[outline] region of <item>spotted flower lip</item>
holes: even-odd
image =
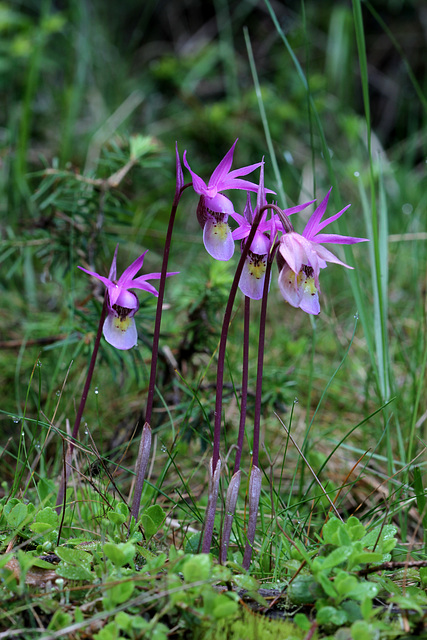
[[[327,234],[319,233],[329,224],[337,219],[349,208],[349,204],[337,213],[322,221],[331,191],[331,188],[324,199],[316,209],[310,218],[302,234],[294,232],[284,233],[280,239],[279,250],[280,267],[279,280],[279,288],[286,301],[293,306],[299,307],[308,313],[317,315],[320,311],[318,296],[320,291],[319,280],[320,269],[326,268],[328,262],[339,264],[350,269],[354,268],[340,260],[331,252],[320,244],[325,242],[333,244],[353,244],[366,241],[369,239],[333,234]]]
[[[146,280],[155,279],[160,279],[161,273],[152,273],[135,277],[138,272],[142,267],[147,250],[129,266],[117,280],[116,265],[118,248],[117,244],[114,254],[108,278],[79,266],[78,268],[101,281],[106,287],[108,292],[107,305],[108,312],[103,328],[104,338],[113,346],[122,350],[130,349],[137,344],[137,329],[133,318],[139,307],[138,297],[128,289],[140,289],[148,292],[157,297],[159,292]],[[179,272],[170,272],[167,276],[174,275]]]

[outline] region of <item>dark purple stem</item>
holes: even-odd
[[[256,384],[255,401],[254,424],[253,453],[253,466],[259,467],[259,448],[260,426],[260,422],[262,398],[262,389],[263,367],[264,356],[265,334],[265,329],[267,310],[267,306],[271,268],[275,252],[274,248],[268,257],[264,282],[260,318],[260,323],[258,347],[257,378]]]
[[[219,459],[222,413],[222,399],[224,372],[225,352],[229,326],[234,302],[245,260],[259,224],[263,213],[269,206],[269,205],[260,208],[255,217],[249,234],[244,245],[236,270],[225,311],[223,321],[218,354],[217,369],[215,413],[213,453],[211,461],[210,477],[213,477],[218,465]],[[210,548],[213,530],[217,496],[213,494],[214,500],[208,500],[208,506],[205,519],[202,552],[209,552]]]
[[[235,461],[233,473],[236,473],[240,468],[245,426],[246,419],[247,401],[248,378],[249,360],[249,337],[250,315],[250,298],[245,295],[244,318],[243,349],[242,362],[242,389],[241,396],[240,419]]]
[[[233,306],[245,260],[264,211],[268,207],[262,207],[258,212],[252,225],[251,230],[245,243],[243,249],[235,274],[231,288],[224,316],[218,354],[216,389],[215,419],[214,428],[214,435],[212,465],[212,474],[216,468],[219,457],[220,442],[222,415],[222,399],[224,372],[224,368],[226,344]]]
[[[174,197],[166,235],[158,294],[153,340],[150,375],[147,397],[145,418],[145,422],[150,426],[152,413],[156,378],[161,321],[167,270],[173,229],[176,213],[180,198],[184,189],[192,184],[188,183],[178,190]],[[131,514],[137,522],[139,513],[144,477],[140,478],[141,474],[145,474],[144,466],[139,464],[140,452],[136,464],[136,480],[134,493],[131,510]]]
[[[74,441],[78,441],[78,433],[85,406],[91,383],[102,334],[102,330],[107,312],[107,292],[105,292],[103,305],[100,318],[92,354],[82,395],[79,407],[77,412],[71,437],[65,458],[65,462],[56,502],[56,509],[58,513],[61,511],[62,505],[64,499],[66,483],[70,473],[70,467],[71,457],[74,447]]]

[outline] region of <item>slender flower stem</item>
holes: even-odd
[[[227,555],[231,533],[232,526],[234,518],[240,485],[241,477],[241,472],[239,469],[231,478],[227,492],[225,507],[225,511],[222,535],[220,550],[220,562],[225,563],[227,559]]]
[[[158,294],[153,340],[150,375],[147,398],[145,417],[145,424],[149,426],[151,421],[155,388],[158,357],[161,321],[167,270],[172,237],[173,229],[176,213],[180,198],[184,189],[191,185],[191,182],[177,189],[172,206],[166,235]],[[136,480],[134,494],[131,509],[131,516],[138,520],[139,511],[144,479],[145,471],[144,465],[140,464],[141,447],[140,447],[136,464]]]
[[[216,506],[218,497],[221,466],[221,461],[219,458],[214,472],[209,476],[208,495],[208,502],[206,510],[204,532],[202,546],[202,553],[209,553],[213,533],[215,514]]]
[[[260,469],[255,465],[253,465],[250,476],[248,494],[249,510],[249,514],[247,532],[247,540],[242,565],[244,569],[248,570],[249,568],[252,555],[253,544],[255,536],[257,515],[261,490],[262,476]]]
[[[268,205],[260,208],[254,219],[252,227],[244,246],[236,270],[225,311],[222,328],[218,353],[217,370],[215,416],[214,431],[213,454],[211,461],[210,477],[214,479],[219,459],[219,455],[222,417],[222,399],[224,372],[225,354],[228,332],[233,306],[245,260],[254,237],[261,220],[263,212],[270,206]],[[217,498],[217,493],[212,492],[209,496],[205,519],[203,543],[202,548],[202,553],[208,553],[210,549],[214,524],[214,520]]]
[[[258,348],[257,377],[256,385],[255,400],[254,428],[253,447],[253,465],[258,467],[259,457],[260,415],[261,417],[262,391],[263,365],[264,357],[265,333],[268,294],[271,270],[272,262],[271,256],[268,257],[267,263],[263,291],[260,318],[260,322]]]
[[[214,437],[212,463],[212,471],[216,468],[219,457],[220,440],[222,416],[222,399],[224,372],[224,368],[226,344],[233,306],[244,264],[257,229],[261,220],[262,214],[267,207],[261,207],[254,220],[251,230],[245,243],[236,270],[229,296],[224,316],[218,353],[216,389],[215,419],[214,428]]]
[[[70,440],[65,457],[65,462],[56,501],[56,511],[60,514],[64,499],[66,483],[70,473],[71,458],[74,447],[74,441],[77,441],[79,429],[90,387],[95,366],[97,356],[102,335],[102,331],[107,311],[107,290],[104,296],[104,300],[95,341],[91,358],[85,383],[83,390],[79,407],[76,416]]]
[[[242,362],[242,385],[241,398],[240,417],[237,447],[233,474],[239,471],[243,444],[245,424],[246,419],[247,403],[248,376],[249,362],[249,338],[250,316],[250,298],[245,295],[244,320],[243,347]]]
[[[249,346],[250,306],[250,298],[245,295],[244,316],[243,345],[242,364],[242,385],[240,415],[239,430],[233,475],[230,481],[226,497],[225,512],[221,543],[220,556],[221,563],[226,563],[228,549],[237,501],[241,478],[240,466],[243,444],[246,417],[248,380]]]
[[[264,283],[260,317],[260,323],[258,349],[257,378],[256,385],[254,426],[252,468],[249,485],[249,516],[247,534],[247,540],[245,548],[243,563],[243,568],[248,569],[250,565],[255,534],[258,509],[261,487],[262,476],[259,467],[259,453],[260,425],[262,394],[263,362],[264,358],[265,330],[268,296],[271,268],[276,249],[274,246],[268,257]]]

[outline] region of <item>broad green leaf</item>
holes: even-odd
[[[113,606],[121,604],[127,601],[131,596],[134,590],[135,585],[133,581],[128,581],[124,582],[121,582],[110,587],[109,588],[108,583],[105,585],[106,589],[106,593],[108,598]]]
[[[336,598],[338,594],[333,584],[325,573],[320,572],[317,576],[317,578],[320,584],[324,591],[328,596],[332,598]]]
[[[165,519],[166,515],[162,508],[158,505],[153,505],[145,509],[144,513],[151,518],[151,519],[159,529],[163,523]]]
[[[83,566],[73,565],[66,562],[61,562],[55,569],[57,576],[70,580],[86,580],[90,581],[93,577],[93,575],[88,569]]]
[[[397,528],[393,525],[385,525],[381,530],[381,526],[376,527],[370,531],[363,537],[361,541],[364,547],[372,547],[379,544],[382,541],[390,540],[395,538],[397,532]]]
[[[325,595],[324,591],[312,575],[302,575],[300,574],[290,583],[287,590],[287,594],[291,602],[295,604],[307,604],[314,603],[319,598]]]
[[[371,640],[376,637],[374,629],[370,624],[365,621],[360,620],[353,623],[351,627],[351,632],[353,640]]]
[[[352,541],[360,540],[366,534],[366,529],[364,525],[360,523],[359,519],[354,516],[350,516],[346,523],[346,529],[349,536]]]
[[[296,625],[303,631],[307,631],[311,628],[312,624],[306,615],[302,613],[298,613],[294,616],[293,620]]]
[[[66,627],[70,625],[72,621],[72,616],[68,613],[59,608],[55,612],[47,628],[50,631],[54,631],[59,630]]]
[[[341,609],[338,609],[332,606],[324,606],[317,612],[316,619],[319,625],[331,625],[341,626],[347,622],[347,615],[345,611]]]
[[[117,526],[119,526],[123,524],[126,520],[126,516],[120,513],[118,513],[114,511],[107,512],[107,516],[111,523]]]
[[[185,545],[185,553],[191,554],[192,553],[196,554],[199,550],[201,543],[201,532],[198,532],[193,534],[188,538],[187,539]]]
[[[331,517],[326,523],[323,528],[323,539],[326,544],[338,544],[338,532],[342,527],[342,523],[336,517]]]
[[[208,579],[211,571],[212,560],[209,554],[199,554],[199,555],[190,557],[185,563],[183,570],[184,579],[188,582],[194,582],[206,580]]]
[[[35,522],[30,525],[30,530],[37,534],[42,534],[46,532],[50,532],[54,530],[54,529],[51,524],[50,524],[43,522]]]
[[[22,502],[18,502],[7,515],[7,521],[10,527],[14,530],[18,529],[24,522],[28,514],[28,510],[27,505],[23,504]]]
[[[127,564],[131,563],[136,553],[136,549],[134,545],[130,543],[120,543],[116,544],[107,542],[104,545],[103,549],[104,553],[113,563],[117,567],[122,567]]]
[[[85,567],[87,569],[89,569],[92,561],[92,555],[84,551],[78,549],[65,547],[57,547],[55,551],[56,555],[64,561],[69,564]]]
[[[141,523],[144,529],[145,534],[147,538],[151,538],[153,536],[157,533],[158,529],[157,525],[154,522],[148,515],[144,513],[141,517]]]
[[[49,524],[53,528],[57,528],[59,521],[59,516],[53,508],[49,507],[45,507],[45,508],[38,512],[35,518],[35,522],[40,523],[45,523]]]
[[[214,601],[213,611],[213,615],[215,619],[220,619],[232,615],[237,612],[238,608],[238,602],[234,599],[225,594],[218,594]]]
[[[322,558],[323,562],[320,569],[325,570],[330,569],[340,565],[350,556],[352,552],[352,548],[348,546],[343,546],[345,547],[340,547],[334,550],[325,557]],[[313,568],[314,566],[317,559],[315,559],[313,563]]]
[[[125,518],[129,517],[129,509],[127,505],[123,502],[119,502],[115,507],[115,511],[119,513],[124,516],[125,516]]]

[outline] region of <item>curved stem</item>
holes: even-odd
[[[174,223],[177,209],[183,190],[192,184],[188,183],[177,190],[173,202],[166,235],[158,294],[153,339],[151,363],[150,376],[147,397],[145,417],[145,425],[150,427],[153,405],[156,377],[158,357],[161,322],[164,295],[168,263]],[[146,446],[139,449],[136,465],[136,480],[134,494],[131,509],[131,516],[138,520],[141,498],[143,487],[146,465],[140,464],[142,455],[147,456],[147,451]]]
[[[262,391],[263,365],[264,356],[265,334],[265,329],[269,286],[272,262],[271,256],[269,256],[267,263],[263,291],[260,318],[260,323],[258,349],[257,378],[256,385],[254,427],[253,450],[253,465],[258,467],[259,455],[260,415],[261,417]]]
[[[222,397],[224,373],[225,352],[229,326],[234,302],[245,260],[259,224],[265,207],[261,207],[256,215],[249,234],[244,246],[235,274],[231,288],[224,316],[218,353],[216,391],[215,415],[213,453],[212,460],[212,474],[216,468],[217,463],[219,459],[219,454],[222,414]]]
[[[70,473],[71,458],[74,447],[74,441],[78,441],[78,434],[81,421],[91,383],[97,356],[102,335],[102,331],[107,312],[107,290],[104,296],[104,300],[92,354],[78,410],[76,416],[71,436],[64,459],[64,466],[56,501],[56,511],[60,513],[64,501],[66,484]]]
[[[248,377],[249,361],[249,338],[250,316],[250,298],[245,295],[244,320],[243,345],[242,364],[242,386],[241,399],[240,416],[238,437],[237,444],[237,448],[233,473],[235,474],[240,468],[240,464],[243,444],[245,424],[246,420],[247,402]]]

